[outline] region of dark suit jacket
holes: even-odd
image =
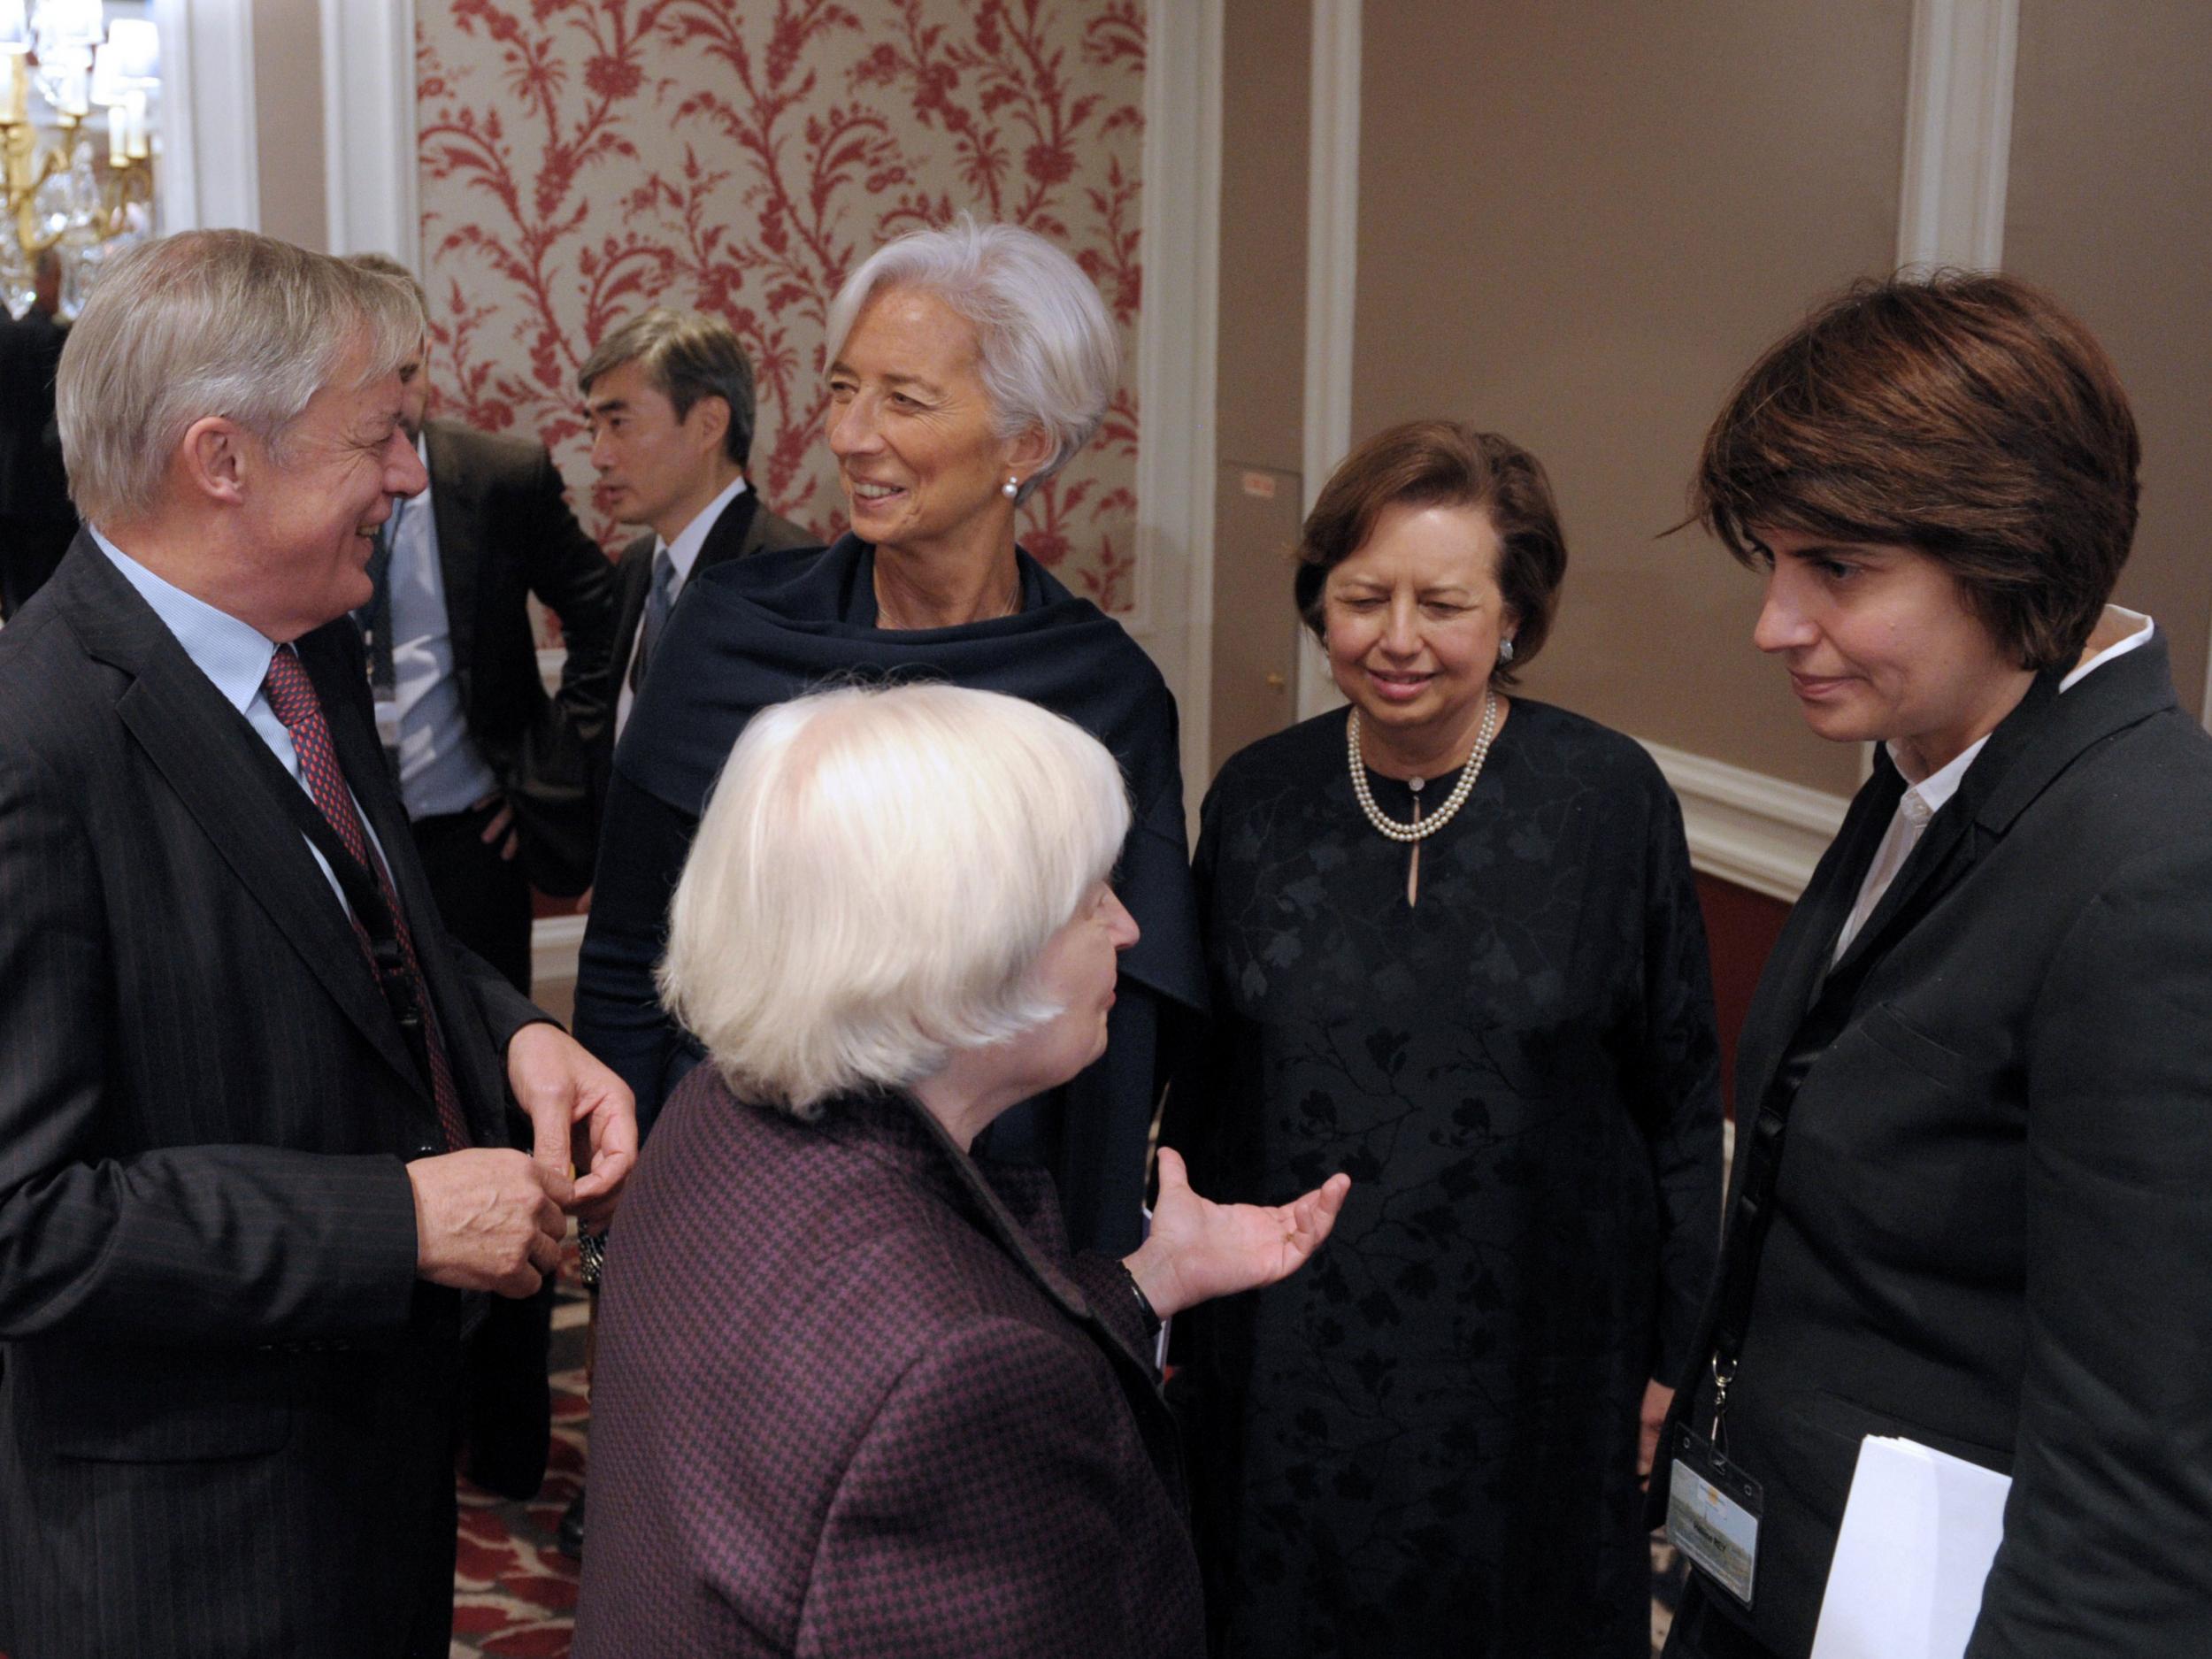
[[[55,375],[67,329],[35,309],[15,321],[0,313],[0,617],[12,617],[51,575],[74,535],[78,522],[70,497],[55,413]]]
[[[1833,1040],[1810,1061],[1789,1115],[1774,1212],[1726,1415],[1729,1451],[1766,1492],[1750,1628],[1779,1655],[1808,1653],[1862,1437],[1902,1435],[2013,1475],[2005,1532],[1969,1653],[1975,1659],[2212,1654],[2212,740],[2176,705],[2162,637],[2098,669],[2062,696],[2048,674],[1993,734],[1824,988],[1825,961],[1903,787],[1883,757],[1768,962],[1740,1047],[1739,1180],[1760,1103],[1819,997],[1839,995],[1856,962],[1872,962]],[[1711,1379],[1687,1378],[1678,1402],[1709,1428]]]
[[[514,808],[526,870],[535,887],[561,895],[580,893],[590,881],[600,803],[591,789],[588,745],[607,715],[599,703],[608,682],[604,666],[614,616],[614,572],[603,551],[580,526],[564,499],[562,480],[542,443],[478,432],[439,419],[425,424],[425,444],[454,661],[469,733]],[[557,695],[548,699],[540,675],[526,602],[533,594],[560,618],[568,655]]]
[[[450,1573],[454,1388],[463,1299],[416,1280],[416,1222],[404,1161],[442,1148],[434,1109],[335,896],[272,789],[297,786],[86,534],[39,602],[0,634],[0,1602],[18,1657],[388,1655],[428,1574]],[[382,847],[408,914],[474,1138],[509,1144],[501,1052],[535,1010],[484,964],[447,947],[375,743],[357,631],[343,618],[299,641],[349,779]]]
[[[55,377],[68,328],[35,309],[18,320],[0,317],[0,518],[66,523],[75,521],[55,419]]]
[[[603,696],[606,712],[595,749],[595,774],[603,789],[611,767],[615,711],[638,635],[649,589],[656,535],[650,533],[633,540],[619,556],[617,565],[614,621]],[[684,588],[687,592],[702,573],[719,565],[760,552],[818,545],[818,538],[767,509],[749,480],[748,488],[722,513],[710,531]]]
[[[588,1553],[575,1648],[580,1659],[810,1654],[849,1659],[1194,1659],[1204,1651],[1196,1564],[1186,1529],[1176,1440],[1126,1283],[1108,1258],[1065,1256],[1048,1179],[1035,1171],[972,1164],[911,1100],[882,1095],[833,1102],[815,1125],[736,1102],[704,1066],[680,1089],[646,1148],[613,1239],[599,1315]]]

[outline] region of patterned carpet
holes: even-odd
[[[456,1631],[452,1659],[495,1655],[504,1659],[567,1659],[580,1569],[554,1547],[554,1531],[583,1472],[589,1407],[583,1395],[584,1300],[575,1276],[572,1246],[555,1314],[552,1356],[555,1440],[547,1484],[537,1500],[526,1504],[503,1502],[463,1482],[456,1593]],[[1669,1547],[1655,1541],[1654,1655],[1663,1641],[1685,1569]]]

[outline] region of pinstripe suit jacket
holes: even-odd
[[[104,1655],[389,1655],[452,1560],[452,1398],[459,1361],[460,1297],[416,1281],[413,1202],[403,1160],[438,1148],[435,1114],[332,890],[270,790],[283,769],[88,537],[82,534],[54,580],[0,636],[0,1641],[22,1659]],[[499,1052],[534,1010],[437,928],[401,810],[373,747],[357,634],[342,618],[299,641],[300,657],[322,693],[341,761],[390,860],[475,1135],[483,1145],[507,1142]]]

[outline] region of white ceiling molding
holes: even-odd
[[[1849,803],[1847,799],[1640,738],[1659,766],[1681,803],[1693,866],[1701,872],[1793,904],[1806,887],[1819,859],[1839,831]]]
[[[2018,0],[1915,0],[1897,251],[1900,266],[1942,265],[1994,271],[2001,266],[2018,27]]]
[[[377,252],[387,253],[411,270],[420,273],[415,76],[415,10],[413,0],[320,0],[327,245],[332,253]]]
[[[1333,469],[1350,448],[1359,214],[1359,177],[1363,0],[1313,0],[1312,23],[1302,511],[1309,511]],[[1296,703],[1300,718],[1310,718],[1342,702],[1310,632],[1302,628]]]
[[[1186,803],[1193,820],[1207,782],[1206,751],[1210,714],[1217,355],[1224,0],[1151,0],[1148,25],[1141,237],[1145,257],[1135,370],[1139,424],[1135,545],[1138,589],[1128,631],[1148,649],[1176,695],[1180,712]]]
[[[260,215],[251,0],[152,0],[150,14],[157,28],[164,84],[161,122],[162,166],[157,204],[159,230],[164,234],[188,228],[259,228]]]

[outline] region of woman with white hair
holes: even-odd
[[[664,947],[667,901],[717,769],[759,710],[842,675],[913,672],[1024,697],[1072,719],[1108,746],[1132,783],[1136,818],[1120,853],[1115,888],[1144,932],[1122,961],[1108,1056],[1071,1084],[1002,1118],[990,1134],[990,1151],[1053,1172],[1076,1246],[1126,1251],[1138,1240],[1145,1142],[1156,1098],[1165,1026],[1203,1007],[1204,981],[1187,856],[1173,699],[1153,664],[1115,621],[1065,588],[1016,544],[1016,509],[1097,431],[1118,373],[1116,333],[1096,290],[1071,257],[1030,231],[962,219],[896,239],[861,265],[837,296],[827,318],[826,433],[846,495],[851,530],[826,549],[761,554],[706,572],[687,588],[615,757],[594,901],[577,988],[577,1032],[637,1093],[641,1129],[699,1054],[661,1014],[651,978]],[[918,863],[894,872],[902,879],[932,879]]]
[[[1126,1259],[1069,1254],[1047,1176],[973,1156],[995,1118],[1094,1064],[1106,1042],[1118,956],[1140,933],[1108,881],[1130,819],[1121,773],[1107,749],[1072,724],[1022,699],[950,686],[836,689],[787,702],[754,719],[729,759],[676,891],[663,992],[709,1056],[675,1094],[631,1184],[602,1300],[593,1438],[593,1530],[576,1629],[579,1659],[618,1655],[1194,1655],[1204,1651],[1197,1567],[1185,1525],[1179,1460],[1152,1351],[1162,1318],[1210,1297],[1275,1281],[1298,1268],[1328,1233],[1349,1183],[1342,1174],[1284,1207],[1214,1206],[1191,1193],[1176,1153],[1163,1148],[1156,1225]]]

